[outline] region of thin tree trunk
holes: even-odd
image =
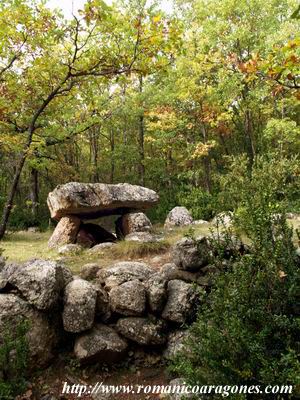
[[[115,142],[114,133],[112,129],[110,133],[110,137],[111,155],[111,161],[110,178],[110,183],[114,183],[115,167],[115,156],[114,158]]]
[[[205,175],[205,186],[208,193],[211,193],[211,162],[209,154],[208,156],[203,156],[203,163]],[[206,143],[207,141],[207,134],[205,126],[203,122],[201,125],[201,129],[203,138],[203,142]]]
[[[38,170],[37,170],[34,168],[32,168],[30,172],[31,184],[30,193],[30,197],[32,204],[32,214],[35,220],[36,219],[37,219],[38,210],[39,202],[39,191],[38,174]]]
[[[141,114],[139,117],[139,127],[138,132],[139,132],[138,136],[139,154],[139,163],[138,167],[139,173],[139,180],[141,185],[144,186],[145,184],[145,172],[144,157],[145,159],[144,150],[144,110],[142,110]],[[141,75],[139,78],[139,91],[141,95],[143,91],[143,78]]]
[[[11,212],[13,205],[14,198],[16,193],[19,181],[27,155],[25,151],[20,159],[15,172],[11,186],[4,209],[2,215],[0,227],[0,240],[3,238],[6,230],[7,225]]]

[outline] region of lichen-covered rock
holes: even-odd
[[[65,216],[59,221],[51,237],[48,242],[48,247],[51,248],[62,246],[65,244],[70,244],[75,243],[76,239],[80,226],[81,222],[79,218],[75,216]]]
[[[87,363],[100,362],[104,364],[111,364],[119,362],[123,359],[126,354],[127,346],[125,339],[121,338],[115,330],[108,326],[102,324],[98,324],[93,327],[93,329],[78,337],[75,342],[74,351],[76,358],[82,363]]]
[[[13,294],[0,294],[0,347],[3,343],[4,337],[8,334],[13,338],[16,333],[16,328],[27,321],[28,325],[28,329],[26,335],[26,340],[29,352],[29,369],[33,369],[37,367],[45,367],[52,359],[54,354],[54,350],[57,345],[59,338],[58,332],[56,330],[47,320],[46,315],[36,310],[26,302]]]
[[[69,215],[77,215],[85,219],[89,218],[94,219],[101,216],[115,214],[122,214],[136,210],[144,210],[149,208],[158,203],[159,197],[155,191],[144,187],[125,183],[115,184],[70,182],[66,184],[57,186],[48,196],[47,202],[52,218],[59,219],[64,216]]]
[[[125,237],[125,236],[135,232],[147,232],[152,229],[152,225],[148,217],[144,213],[140,212],[136,212],[134,213],[130,213],[122,215],[116,222],[116,230],[118,237]]]
[[[64,331],[76,333],[84,331],[91,328],[94,322],[97,296],[97,292],[94,286],[90,283],[82,279],[75,279],[67,285],[65,289],[64,300],[63,319]]]
[[[197,277],[198,279],[199,273],[197,272],[191,272],[180,269],[173,263],[166,263],[160,268],[159,272],[167,281],[174,280],[178,279],[187,282],[197,282]]]
[[[0,271],[0,291],[5,291],[6,288],[9,284],[9,280],[12,275],[20,268],[22,267],[21,264],[11,263],[7,263],[5,264],[4,264]]]
[[[147,318],[130,317],[128,318],[123,318],[119,319],[116,325],[116,328],[119,333],[125,337],[141,345],[161,345],[165,343],[167,338],[166,335],[166,325],[164,321],[158,320],[151,320]]]
[[[160,242],[164,240],[164,238],[163,237],[159,235],[155,235],[149,232],[134,232],[125,236],[125,241],[137,242],[146,243]]]
[[[162,313],[162,317],[167,320],[173,322],[180,323],[184,323],[190,320],[194,315],[196,311],[197,297],[197,293],[193,285],[180,280],[173,280],[168,282],[168,297],[167,302]]]
[[[154,313],[159,313],[162,311],[167,299],[167,285],[168,281],[161,273],[157,273],[152,275],[149,280],[145,284],[146,289],[147,293],[147,298],[150,310]]]
[[[104,242],[106,243],[101,243],[94,246],[90,249],[89,248],[89,253],[92,254],[99,254],[103,253],[106,249],[110,249],[111,248],[116,244],[112,242]]]
[[[97,284],[94,284],[97,293],[95,314],[97,318],[104,322],[105,322],[110,318],[111,314],[110,306],[109,301],[109,297],[107,291]]]
[[[63,265],[57,262],[48,260],[35,260],[25,263],[22,267],[15,269],[15,270],[8,279],[8,282],[17,289],[28,302],[40,310],[48,310],[52,308],[57,304],[60,295],[65,286],[72,280],[72,275],[69,269]]]
[[[185,347],[185,341],[187,340],[188,336],[188,331],[186,330],[178,330],[168,334],[167,345],[167,346],[163,353],[164,358],[168,359],[172,359],[173,358],[180,352],[184,351]]]
[[[164,228],[168,229],[176,227],[180,227],[189,225],[193,223],[193,219],[186,207],[181,207],[177,206],[170,211],[165,221]]]
[[[92,280],[96,279],[98,273],[101,269],[101,266],[95,263],[90,263],[83,265],[80,270],[80,277],[83,279],[88,280]]]
[[[138,280],[132,280],[124,283],[118,286],[113,287],[109,293],[110,304],[112,311],[118,313],[122,315],[131,316],[139,316],[143,314],[145,310],[146,304],[146,292],[143,284]]]
[[[107,290],[109,290],[113,287],[121,284],[128,281],[137,279],[141,281],[144,281],[150,278],[150,277],[154,272],[154,270],[144,263],[138,262],[119,262],[110,267],[101,270],[98,274],[98,279],[100,283],[104,285]]]
[[[59,247],[58,250],[57,250],[60,255],[75,255],[81,253],[83,249],[79,244],[66,244],[66,245]]]
[[[209,261],[210,248],[208,244],[207,238],[201,236],[194,239],[185,237],[178,241],[172,248],[171,253],[172,259],[175,265],[180,269],[190,271],[196,271],[207,265]]]

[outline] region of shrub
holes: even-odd
[[[26,338],[26,334],[29,328],[27,321],[23,321],[15,327],[6,327],[5,330],[0,348],[0,399],[10,400],[15,398],[16,395],[20,393],[25,389],[26,381],[26,373],[28,357],[28,347]]]
[[[181,186],[179,191],[177,195],[178,203],[179,204],[188,208],[190,211],[194,219],[202,219],[209,220],[214,216],[217,211],[215,207],[216,203],[216,195],[209,193],[200,187],[195,187],[190,184],[186,184]]]
[[[300,279],[299,268],[292,239],[292,231],[287,225],[284,215],[285,191],[288,186],[283,183],[294,178],[290,168],[286,168],[280,171],[277,164],[277,171],[270,177],[270,160],[257,159],[250,170],[246,167],[243,174],[240,162],[232,165],[230,174],[234,175],[234,170],[238,167],[240,175],[236,178],[244,183],[235,194],[235,207],[238,211],[235,222],[237,226],[245,231],[251,243],[251,253],[240,256],[229,269],[216,277],[214,287],[208,297],[208,301],[199,311],[197,319],[190,329],[190,337],[187,343],[189,350],[175,359],[171,369],[185,378],[192,385],[294,385],[294,392],[299,391],[300,378],[299,346],[300,330],[299,307]],[[250,395],[239,394],[229,396],[234,399],[249,399]],[[273,395],[273,399],[292,398],[287,396]],[[280,166],[289,165],[286,159]],[[256,398],[263,399],[263,394]]]

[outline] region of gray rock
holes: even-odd
[[[58,253],[61,255],[74,255],[78,254],[83,251],[83,249],[80,245],[76,244],[67,244],[58,248]]]
[[[125,209],[131,212],[133,210],[144,210],[149,208],[158,203],[159,197],[156,192],[147,188],[140,186],[127,184],[127,183],[114,184],[94,183],[96,184],[86,183],[71,182],[66,184],[57,186],[48,196],[47,202],[52,218],[58,219],[67,215],[79,215],[83,218],[87,218],[94,219],[101,216],[115,214],[123,214]]]
[[[80,277],[83,279],[88,280],[92,280],[96,279],[98,272],[102,269],[100,268],[102,267],[97,264],[93,263],[89,263],[82,266],[80,272]]]
[[[161,273],[155,273],[145,284],[147,294],[147,298],[150,309],[153,313],[159,313],[162,311],[167,299],[167,280]]]
[[[97,317],[101,319],[101,321],[105,322],[110,318],[111,314],[110,306],[109,301],[109,297],[107,291],[97,284],[94,284],[97,294],[96,303],[96,307],[95,312]]]
[[[150,276],[155,272],[146,263],[135,262],[131,262],[119,262],[110,267],[101,270],[98,274],[98,279],[101,284],[104,284],[106,289],[109,290],[113,287],[117,286],[123,283],[128,281],[137,279],[141,281],[144,281],[150,278]]]
[[[104,364],[111,364],[119,362],[123,359],[126,354],[127,346],[127,342],[119,336],[117,332],[112,328],[102,324],[96,324],[92,330],[78,337],[75,342],[74,352],[78,360],[82,363],[87,363],[100,362]]]
[[[110,242],[106,242],[108,243],[101,243],[96,245],[90,249],[89,249],[88,253],[90,254],[94,254],[103,253],[104,250],[112,248],[115,244],[116,243]]]
[[[165,221],[164,228],[168,229],[176,227],[180,227],[189,225],[193,223],[193,219],[186,207],[174,207],[169,213]]]
[[[65,290],[63,316],[63,323],[65,331],[76,333],[84,331],[91,328],[94,321],[97,296],[97,292],[94,286],[90,283],[81,279],[75,279],[67,285]]]
[[[159,271],[160,274],[168,281],[178,279],[178,280],[182,280],[186,282],[197,282],[197,277],[198,279],[199,273],[197,272],[191,272],[180,269],[173,263],[168,263],[163,265]]]
[[[130,317],[128,318],[123,318],[119,319],[116,325],[116,328],[119,333],[125,337],[141,345],[161,345],[165,343],[167,338],[166,335],[166,325],[164,321],[158,320],[151,320],[147,318]]]
[[[171,280],[168,284],[168,299],[163,311],[162,316],[166,320],[178,323],[184,323],[191,319],[196,311],[197,297],[197,293],[193,284],[187,283],[180,280]]]
[[[140,212],[134,212],[136,213],[131,213],[125,214],[119,218],[116,222],[116,230],[119,236],[123,237],[132,233],[137,232],[147,232],[151,230],[152,229],[152,225],[149,219],[144,213]]]
[[[26,263],[21,267],[17,268],[13,267],[14,270],[8,279],[9,283],[18,289],[28,302],[40,310],[48,310],[52,308],[57,304],[60,295],[64,288],[72,279],[72,275],[69,269],[58,262],[47,260],[34,260]]]
[[[0,291],[5,290],[5,289],[9,282],[10,277],[18,270],[21,266],[21,265],[13,263],[8,263],[4,264],[0,271]]]
[[[191,271],[197,271],[208,264],[209,260],[210,248],[207,241],[206,237],[201,236],[194,239],[185,237],[178,241],[172,248],[171,253],[172,259],[174,263],[179,269]]]
[[[188,331],[184,330],[180,330],[169,333],[167,342],[167,346],[163,353],[164,358],[168,359],[172,359],[173,358],[180,352],[184,351],[185,347],[185,342],[188,337]]]
[[[152,234],[149,232],[135,232],[125,236],[125,241],[138,242],[144,243],[159,242],[164,240],[165,239],[161,236]]]
[[[143,314],[145,310],[146,304],[146,292],[143,284],[138,280],[135,280],[126,282],[118,286],[112,288],[109,294],[110,305],[113,312],[128,316],[139,316]]]
[[[7,333],[12,337],[15,335],[17,326],[21,323],[27,321],[29,325],[26,335],[26,339],[29,351],[29,369],[33,369],[37,367],[44,367],[52,360],[54,353],[54,349],[58,342],[59,338],[57,330],[47,320],[46,315],[36,310],[26,302],[13,294],[0,294],[0,346],[3,342],[4,338]],[[6,332],[8,328],[10,332]]]
[[[48,247],[53,248],[65,245],[66,244],[70,244],[75,243],[78,232],[80,227],[81,221],[78,217],[74,216],[65,216],[60,220],[55,229],[51,237],[48,242]]]

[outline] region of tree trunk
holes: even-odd
[[[110,137],[111,155],[111,161],[110,178],[110,183],[114,183],[115,165],[114,154],[115,146],[115,142],[114,133],[112,129],[110,133]]]
[[[6,230],[7,225],[11,212],[13,205],[14,198],[16,193],[19,181],[25,161],[27,156],[27,152],[24,152],[21,157],[17,166],[13,179],[12,183],[7,199],[2,215],[0,227],[0,240],[3,238]]]
[[[203,164],[205,176],[204,181],[205,179],[205,186],[208,193],[211,193],[211,160],[209,155],[203,157]],[[201,128],[203,140],[204,143],[207,143],[207,134],[205,125],[202,122]]]
[[[144,110],[142,110],[140,115],[139,118],[139,127],[138,131],[139,131],[138,137],[139,155],[139,163],[138,167],[139,173],[139,180],[141,185],[144,186],[145,184],[145,176],[144,155]],[[143,78],[141,75],[139,78],[139,91],[141,95],[143,91]]]
[[[36,219],[37,219],[38,210],[39,202],[39,192],[38,175],[38,171],[34,168],[32,168],[30,172],[31,183],[30,192],[30,199],[32,203],[32,214],[35,220]]]

